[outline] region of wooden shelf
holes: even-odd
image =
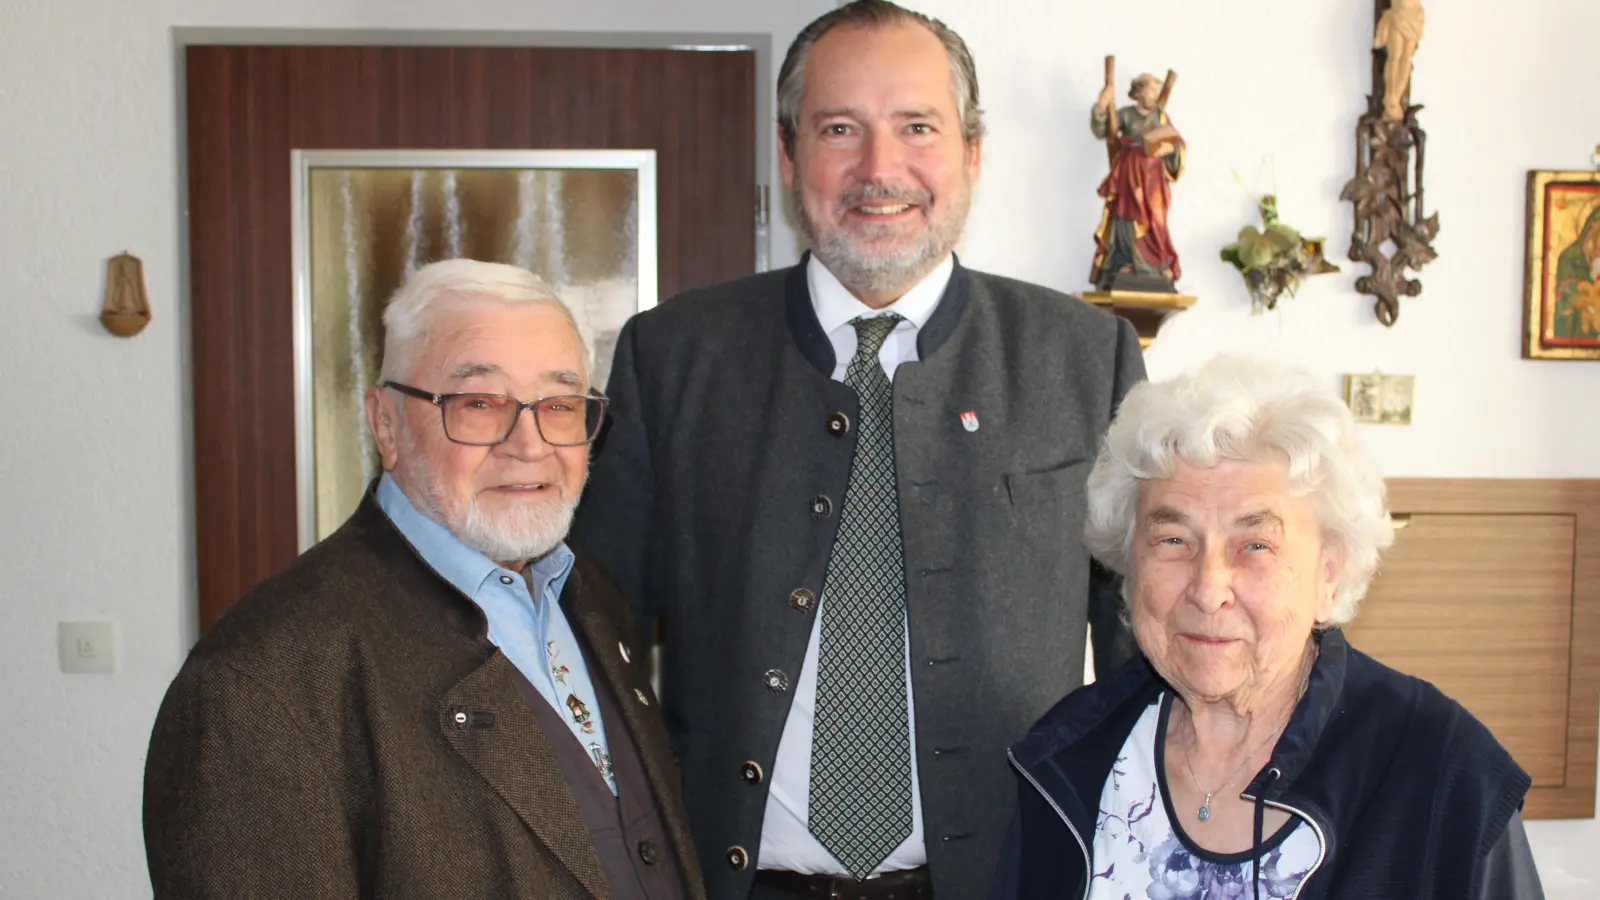
[[[1079,294],[1086,301],[1105,307],[1115,314],[1126,319],[1135,327],[1142,348],[1148,349],[1160,328],[1167,318],[1193,306],[1197,301],[1196,297],[1174,293],[1117,291],[1096,291]]]

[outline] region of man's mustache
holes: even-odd
[[[839,205],[841,209],[860,204],[875,201],[884,201],[899,202],[926,207],[931,205],[933,198],[930,191],[905,186],[870,184],[858,185],[848,190],[841,198]]]

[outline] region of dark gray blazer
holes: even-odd
[[[663,708],[679,753],[692,829],[711,898],[745,898],[751,890],[770,773],[815,614],[852,460],[858,399],[853,390],[831,379],[835,355],[813,312],[802,259],[797,267],[684,294],[630,320],[620,336],[609,386],[613,420],[601,445],[576,532],[638,604],[642,621],[663,620]],[[1086,623],[1095,624],[1097,671],[1107,671],[1135,651],[1117,611],[1116,587],[1083,549],[1084,483],[1098,444],[1123,393],[1144,377],[1141,349],[1129,323],[1063,293],[965,269],[958,263],[939,306],[918,334],[919,361],[900,365],[894,380],[894,431],[903,535],[919,768],[929,861],[938,897],[981,897],[994,869],[1016,792],[1005,749],[1082,678]],[[977,430],[962,427],[967,410],[977,416]]]

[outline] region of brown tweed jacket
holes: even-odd
[[[277,576],[254,588],[200,640],[171,686],[155,723],[145,774],[144,827],[149,869],[156,898],[417,898],[611,898],[602,865],[554,754],[513,682],[511,662],[486,639],[486,623],[478,608],[430,569],[391,524],[370,494],[344,527]],[[609,578],[580,551],[561,602],[593,651],[596,679],[608,682],[624,711],[625,725],[610,732],[636,741],[693,898],[705,897],[683,810],[679,778],[648,679],[645,652],[625,660],[618,643],[633,641],[631,617]]]

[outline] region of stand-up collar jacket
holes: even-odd
[[[1481,723],[1430,684],[1388,668],[1351,647],[1336,628],[1320,635],[1320,652],[1306,690],[1268,762],[1243,791],[1244,798],[1289,812],[1313,829],[1321,847],[1321,858],[1297,893],[1297,899],[1346,898],[1409,900],[1519,900],[1541,896],[1518,814],[1531,780]],[[1167,687],[1141,657],[1058,703],[1008,755],[1018,774],[1018,806],[992,892],[993,900],[1087,897],[1098,802],[1116,757],[1141,714]]]

